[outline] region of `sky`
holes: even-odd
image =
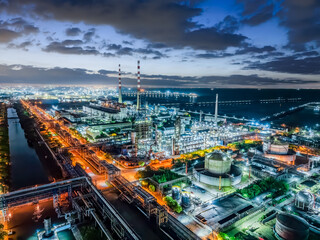
[[[0,0],[0,84],[73,85],[116,86],[118,75],[118,64],[121,64],[123,87],[136,87],[137,60],[141,61],[141,82],[143,88],[269,88],[320,88],[320,0],[192,0],[186,1],[172,0]]]

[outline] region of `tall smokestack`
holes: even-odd
[[[121,80],[121,67],[119,63],[119,79],[118,77],[119,81],[119,87],[118,85],[119,91],[119,95],[118,102],[121,103],[122,103],[122,92],[121,87],[122,89]]]
[[[137,110],[139,111],[141,106],[141,102],[139,101],[141,101],[140,96],[141,87],[140,82],[140,62],[138,59],[137,64]]]
[[[218,116],[218,94],[216,94],[215,110],[215,125],[217,125],[217,122],[218,118],[217,120]]]

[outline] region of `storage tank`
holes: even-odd
[[[233,158],[227,153],[220,151],[216,151],[206,154],[204,162],[200,162],[195,165],[193,170],[196,180],[203,183],[214,186],[218,186],[220,187],[234,185],[240,183],[241,179],[242,172],[240,168],[232,164]]]
[[[191,205],[190,194],[186,192],[182,193],[181,205],[184,207],[189,207]]]
[[[206,169],[213,173],[218,174],[222,174],[229,173],[231,168],[231,164],[233,160],[227,153],[223,153],[222,151],[215,151],[211,153],[206,155],[205,160],[205,169]]]
[[[172,187],[172,198],[176,200],[179,200],[181,196],[180,192],[180,188],[178,187]]]
[[[308,222],[303,219],[303,218],[293,215],[285,213],[279,213],[277,216],[276,220],[275,229],[276,234],[280,236],[282,239],[287,240],[307,240],[309,236],[309,226]]]
[[[296,207],[305,211],[313,210],[311,209],[313,208],[315,201],[314,203],[314,198],[313,194],[309,192],[306,190],[302,190],[298,192],[295,197],[295,205]]]

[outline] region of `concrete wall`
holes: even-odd
[[[219,186],[219,177],[214,177],[205,175],[198,172],[195,172],[195,176],[197,180],[203,183],[214,186]],[[229,178],[221,178],[221,186],[230,186],[231,184],[231,179]]]
[[[232,160],[226,159],[228,160],[221,160],[207,159],[206,157],[205,162],[205,169],[207,169],[214,173],[218,174],[222,174],[230,172]]]

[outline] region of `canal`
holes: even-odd
[[[10,153],[11,167],[11,190],[15,190],[21,188],[38,184],[42,184],[49,183],[48,175],[37,154],[34,148],[29,145],[25,135],[24,131],[21,126],[16,110],[13,108],[8,108],[7,112],[8,114],[9,138]]]

